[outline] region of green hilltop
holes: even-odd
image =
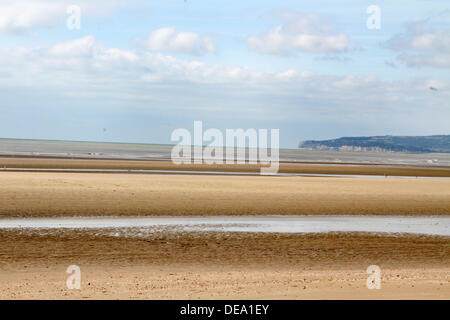
[[[325,140],[309,140],[300,142],[299,148],[303,149],[318,150],[351,151],[393,152],[422,153],[450,153],[450,135],[415,136],[393,136],[387,135],[385,136],[351,137],[343,137],[335,139]]]

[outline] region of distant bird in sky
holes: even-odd
[[[437,88],[430,86],[429,89],[435,91],[437,91]]]

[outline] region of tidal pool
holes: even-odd
[[[388,233],[406,233],[445,236],[450,236],[450,217],[431,216],[427,217],[383,216],[245,216],[241,217],[231,216],[213,216],[209,217],[83,217],[47,218],[0,219],[0,229],[99,229],[108,228],[121,229],[136,228],[149,231],[167,228],[179,231],[253,232],[291,233],[355,232]]]

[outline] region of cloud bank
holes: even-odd
[[[342,33],[335,33],[327,26],[322,23],[317,15],[311,14],[306,15],[300,14],[285,13],[281,15],[283,22],[284,23],[273,28],[266,33],[258,36],[250,36],[247,41],[249,48],[266,54],[283,55],[292,54],[296,52],[329,53],[340,53],[348,51],[351,49],[348,36]]]
[[[317,74],[307,70],[292,69],[276,72],[264,72],[240,66],[225,66],[210,64],[195,60],[184,60],[151,51],[137,51],[104,47],[91,35],[55,44],[44,48],[0,49],[0,75],[0,88],[9,88],[9,93],[19,98],[24,90],[37,90],[41,93],[54,94],[71,98],[90,97],[89,103],[98,104],[106,97],[110,100],[131,102],[136,106],[151,109],[164,107],[176,110],[212,110],[218,115],[232,115],[238,113],[248,118],[298,120],[362,121],[359,117],[371,122],[371,117],[380,117],[380,111],[384,111],[386,116],[395,113],[407,115],[413,112],[428,112],[425,108],[444,108],[450,97],[450,86],[448,81],[416,79],[401,81],[381,81],[375,77],[351,75],[343,76]],[[430,96],[429,85],[439,88],[439,95]]]

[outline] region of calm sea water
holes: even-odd
[[[216,217],[170,217],[166,218],[150,217],[115,217],[93,218],[37,218],[15,219],[0,219],[0,229],[104,229],[115,229],[115,233],[132,236],[139,235],[143,236],[156,231],[205,231],[228,232],[256,232],[279,233],[353,232],[392,233],[405,233],[450,236],[450,217],[406,217],[334,216],[311,217],[299,216],[262,216],[240,217]]]
[[[125,159],[170,159],[172,145],[149,144],[121,143],[87,142],[63,141],[37,140],[0,139],[0,155],[13,155],[70,157]],[[309,150],[287,149],[280,149],[280,161],[334,162],[349,163],[411,164],[416,165],[439,166],[450,166],[450,154],[438,154],[434,153],[426,154],[388,153],[362,152],[313,151]]]

